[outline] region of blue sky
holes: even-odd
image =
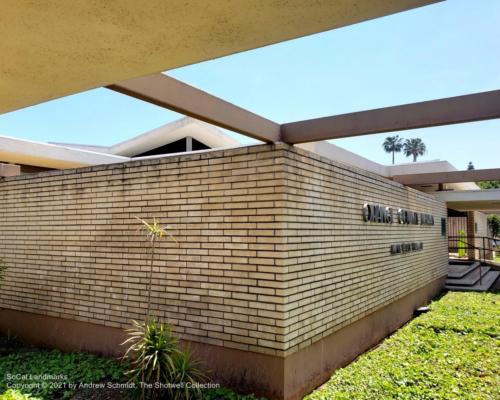
[[[319,34],[170,71],[170,75],[278,122],[285,122],[490,90],[500,89],[500,0],[449,0],[441,3]],[[0,116],[0,134],[42,141],[56,141],[107,145],[126,139],[181,117],[177,114],[105,89],[97,89],[5,114]],[[478,168],[500,167],[500,119],[480,122],[399,132],[403,138],[421,137],[429,150],[422,160],[447,159],[459,168],[465,168],[470,160]],[[343,147],[378,162],[390,163],[390,156],[382,151],[381,144],[387,133],[332,141]],[[399,153],[396,162],[412,161]],[[240,137],[244,143],[250,143],[251,139]]]

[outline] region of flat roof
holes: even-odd
[[[121,162],[130,160],[125,157],[91,151],[64,146],[4,136],[0,136],[0,161],[16,164],[22,164],[57,169],[62,169]]]
[[[4,136],[0,136],[0,161],[58,169],[126,161],[130,158],[186,137],[191,137],[213,149],[241,147],[241,143],[227,135],[218,128],[204,122],[189,117],[185,117],[111,146],[99,146],[91,144],[47,143],[36,142]],[[446,161],[438,160],[390,165],[384,165],[370,160],[326,141],[320,141],[311,143],[297,144],[296,146],[336,161],[351,165],[361,169],[369,171],[388,178],[430,173],[458,171],[453,165]],[[479,187],[474,182],[458,182],[446,186],[458,190],[475,190]],[[161,157],[166,155],[156,155],[151,157]]]
[[[229,147],[240,146],[241,143],[225,134],[218,128],[198,120],[188,117],[182,118],[168,123],[152,130],[143,133],[134,137],[110,146],[99,146],[91,144],[78,144],[51,142],[53,144],[74,148],[128,157],[132,157],[171,143],[184,138],[189,137],[197,140],[210,148],[225,148]]]
[[[127,161],[134,156],[187,137],[191,137],[213,149],[237,147],[242,145],[215,127],[189,117],[185,117],[111,146],[99,146],[91,144],[50,143],[39,142],[0,135],[0,161],[12,163],[29,165],[57,169],[62,169]]]

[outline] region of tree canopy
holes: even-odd
[[[426,150],[426,146],[422,140],[423,139],[417,138],[413,138],[409,139],[406,139],[405,144],[404,142],[403,149],[404,153],[406,157],[412,156],[413,158],[413,162],[417,161],[418,156],[425,154]]]
[[[499,189],[500,187],[500,180],[495,180],[491,181],[485,181],[477,182],[477,185],[482,189]]]
[[[500,234],[500,218],[497,214],[493,214],[488,216],[488,224],[490,228],[493,237],[499,236]]]
[[[397,135],[393,136],[390,136],[386,138],[382,145],[382,146],[387,153],[392,153],[392,164],[394,164],[395,160],[395,153],[401,151],[403,147],[403,139]]]

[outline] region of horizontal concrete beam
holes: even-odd
[[[20,175],[21,171],[20,170],[20,166],[18,165],[10,164],[0,163],[0,177],[10,177]]]
[[[440,200],[446,203],[448,208],[460,211],[470,211],[474,210],[479,211],[485,211],[489,212],[494,211],[500,211],[500,189],[487,189],[489,190],[446,191],[436,192],[432,194]]]
[[[164,74],[156,74],[126,81],[111,85],[107,88],[198,119],[221,127],[229,129],[259,140],[270,143],[281,141],[290,144],[294,144],[386,132],[476,121],[496,118],[500,118],[500,90],[377,109],[284,124],[281,125]]]
[[[218,126],[232,130],[265,142],[276,142],[280,140],[280,125],[201,90],[163,74],[155,74],[122,82],[108,86],[107,88],[195,118]]]
[[[490,180],[500,180],[500,168],[496,168],[494,169],[483,169],[475,170],[455,171],[443,172],[396,175],[392,177],[393,180],[402,184],[408,185],[429,184],[449,183],[468,182],[474,182]]]
[[[500,90],[492,91],[396,106],[339,115],[283,124],[281,130],[283,142],[292,144],[380,133],[461,123],[500,118]]]
[[[262,0],[167,0],[151,0],[144,2],[135,0],[103,1],[74,0],[69,1],[45,0],[42,7],[37,1],[2,1],[0,12],[0,53],[1,57],[0,80],[0,114],[61,97],[134,78],[172,69],[337,28],[435,3],[436,0],[320,0],[313,1],[295,0],[278,1]],[[384,24],[388,26],[394,21],[387,19]]]

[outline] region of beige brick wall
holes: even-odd
[[[285,145],[264,145],[244,148],[177,156],[118,164],[21,176],[0,181],[0,254],[11,268],[0,293],[0,307],[125,328],[131,320],[144,318],[148,264],[144,242],[138,231],[136,216],[147,219],[155,217],[172,226],[179,244],[165,242],[160,246],[155,264],[152,298],[154,313],[161,318],[170,321],[184,338],[222,346],[279,355],[291,353],[445,274],[447,249],[445,240],[440,237],[439,217],[446,215],[444,206],[426,195],[374,175],[335,163]],[[365,201],[431,213],[437,218],[435,227],[386,226],[363,223],[360,208]],[[390,256],[388,245],[412,239],[424,240],[425,248],[421,253]]]
[[[302,150],[286,153],[286,216],[279,216],[286,224],[284,232],[287,270],[286,279],[286,353],[291,353],[316,341],[365,316],[412,291],[446,275],[448,258],[446,237],[441,237],[441,219],[446,217],[446,206],[430,195],[408,188],[377,175],[332,161]],[[368,203],[432,214],[435,220],[435,226],[387,224],[364,222],[362,216],[363,203]],[[423,241],[424,251],[397,255],[390,255],[390,244]]]

